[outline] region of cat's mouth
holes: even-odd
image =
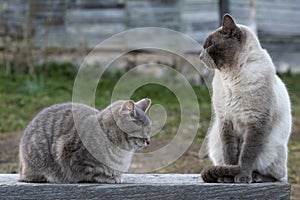
[[[146,147],[148,145],[140,144],[136,144],[137,148],[140,149]]]
[[[208,50],[204,49],[201,52],[201,53],[199,57],[202,62],[205,66],[206,67],[212,69],[216,69],[217,67],[214,61],[207,51]]]
[[[146,147],[148,145],[140,144],[135,144],[135,150],[140,150]]]
[[[135,146],[138,148],[136,149],[141,149],[149,145],[150,143],[150,139],[148,138],[134,138],[137,139],[133,141]]]

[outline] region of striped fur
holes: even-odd
[[[223,177],[231,177],[233,182],[233,177],[237,175],[239,173],[240,169],[240,167],[236,165],[229,165],[227,166],[210,166],[203,170],[201,174],[202,179],[206,182],[218,182],[218,178]]]
[[[136,103],[130,100],[126,101],[121,100],[114,103],[109,106],[102,111],[97,110],[84,104],[70,103],[56,104],[41,111],[30,123],[25,130],[20,143],[19,159],[20,157],[20,181],[25,182],[42,182],[65,183],[90,182],[111,183],[121,183],[121,174],[129,168],[133,152],[148,145],[150,141],[149,135],[151,126],[150,119],[145,114],[151,103],[151,99],[143,99]]]
[[[233,183],[234,181],[234,177],[240,173],[240,167],[237,165],[221,165],[217,166],[210,166],[206,168],[201,172],[201,176],[204,181],[210,183],[214,183],[218,182],[223,183]],[[264,175],[258,172],[259,171],[254,171],[252,174],[252,181],[256,183],[267,182],[275,182],[277,179],[269,175]]]

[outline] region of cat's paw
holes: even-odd
[[[220,183],[233,183],[234,182],[234,178],[232,177],[228,177],[230,176],[226,177],[218,177],[217,182]]]
[[[106,179],[106,183],[113,184],[118,184],[122,182],[121,177],[119,176],[113,176],[111,177],[110,177]]]
[[[120,176],[115,176],[114,179],[115,179],[115,183],[119,184],[122,183],[122,180]]]
[[[237,175],[234,177],[234,182],[237,183],[252,183],[252,176],[251,174],[247,174],[241,173]]]

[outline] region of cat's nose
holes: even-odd
[[[203,60],[204,56],[204,49],[203,49],[200,54],[199,56],[200,60]]]
[[[145,141],[146,144],[149,145],[151,141],[150,138],[147,138]]]

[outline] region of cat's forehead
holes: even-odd
[[[238,24],[236,24],[237,29],[234,30],[239,30],[238,34],[236,34],[229,36],[227,34],[223,34],[223,28],[222,26],[218,28],[207,37],[205,41],[204,46],[206,46],[209,42],[211,45],[211,42],[220,42],[225,41],[229,38],[234,37],[238,38],[239,36],[239,40],[245,40],[250,33],[248,32],[251,32],[248,27]]]
[[[222,25],[221,27],[217,28],[215,31],[210,34],[210,36],[214,36],[219,33],[222,29]]]
[[[217,28],[211,35],[212,36],[214,36],[221,31],[222,31],[223,27],[224,26],[221,26]],[[236,24],[237,27],[243,30],[246,28],[244,27],[246,27],[247,30],[247,27],[245,26],[244,25]]]
[[[208,36],[205,41],[206,42],[207,42],[213,39],[219,35],[219,33],[222,29],[222,27],[220,27],[215,30],[215,31],[208,35]]]

